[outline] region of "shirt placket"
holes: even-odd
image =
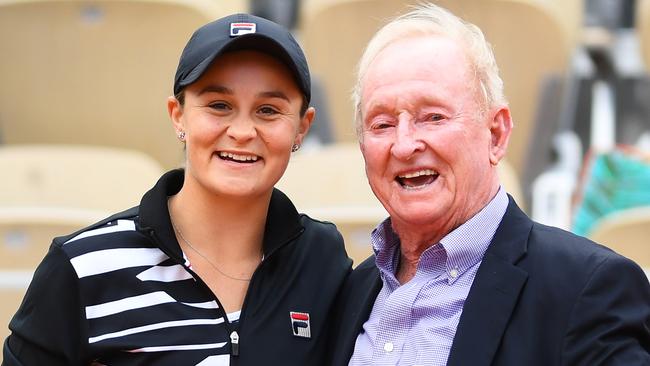
[[[388,296],[377,329],[379,330],[373,348],[373,364],[380,365],[396,365],[399,363],[408,331],[412,326],[411,309],[419,291],[419,285],[414,281],[410,281],[409,283],[399,287]]]

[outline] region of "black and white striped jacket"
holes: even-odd
[[[164,175],[152,190],[145,194],[139,206],[118,214],[69,236],[56,238],[36,272],[23,302],[10,324],[11,333],[4,345],[3,365],[266,365],[318,365],[322,363],[329,327],[328,318],[335,295],[350,270],[351,263],[345,252],[342,239],[334,225],[317,221],[298,213],[287,197],[278,190],[273,191],[264,237],[265,258],[253,275],[238,323],[230,324],[218,300],[198,276],[189,269],[174,235],[167,207],[167,197],[178,192],[183,184],[183,170],[175,170]],[[239,340],[231,340],[234,331]]]

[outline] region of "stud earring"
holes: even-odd
[[[301,146],[298,144],[294,144],[291,149],[292,152],[297,152],[300,148]]]
[[[180,131],[178,134],[178,138],[180,141],[184,141],[186,136],[186,133],[184,131]]]

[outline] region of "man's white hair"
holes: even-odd
[[[460,41],[464,45],[470,64],[474,70],[478,87],[483,98],[482,105],[488,108],[494,106],[507,104],[503,91],[503,82],[500,77],[497,64],[491,47],[478,27],[463,20],[442,7],[432,4],[420,4],[411,11],[396,18],[381,28],[373,37],[368,44],[358,64],[356,83],[353,92],[353,99],[355,107],[355,122],[357,133],[360,137],[362,119],[361,112],[361,92],[363,80],[370,65],[380,52],[392,43],[409,37],[434,36],[444,36]]]

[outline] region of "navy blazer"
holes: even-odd
[[[527,365],[551,366],[556,365],[650,365],[650,286],[644,273],[638,265],[606,248],[583,238],[559,229],[532,222],[511,198],[507,210],[483,259],[464,305],[448,360],[448,366]],[[358,266],[350,276],[339,297],[339,303],[335,321],[338,328],[331,344],[331,364],[337,366],[347,365],[352,355],[356,339],[371,311],[382,284],[373,256]]]

